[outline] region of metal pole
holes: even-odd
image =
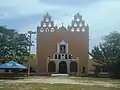
[[[30,36],[29,37],[30,39],[29,50],[28,63],[28,77],[30,74],[30,66],[29,62],[30,58],[31,46],[31,35],[32,35],[29,31]]]

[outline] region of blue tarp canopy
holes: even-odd
[[[18,62],[12,61],[10,61],[4,64],[0,65],[0,69],[26,69],[28,68],[22,65],[17,63]]]

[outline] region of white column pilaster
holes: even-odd
[[[59,50],[60,46],[61,45],[57,44],[57,53],[61,52]]]
[[[70,61],[67,61],[67,72],[69,75],[70,71]]]
[[[68,42],[66,45],[66,51],[68,54]]]
[[[56,73],[59,73],[59,63],[57,59],[56,64]]]

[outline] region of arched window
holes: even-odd
[[[72,55],[70,53],[69,55],[69,59],[72,59]]]
[[[63,53],[62,55],[62,59],[65,59],[65,55]]]
[[[57,54],[55,54],[55,59],[57,59]]]
[[[61,59],[61,55],[59,53],[58,58],[59,59]]]
[[[69,55],[65,54],[65,59],[69,59],[68,58],[67,56]]]

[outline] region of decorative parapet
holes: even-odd
[[[49,58],[48,56],[47,60],[50,61],[52,61],[63,60],[75,61],[76,61],[80,60],[78,58],[76,59],[57,59]]]

